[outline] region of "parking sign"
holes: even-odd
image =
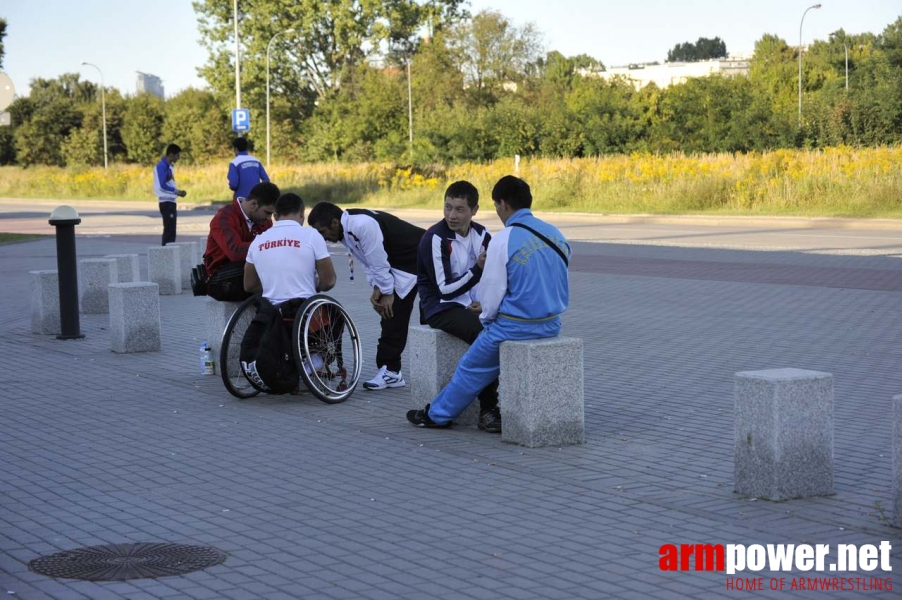
[[[246,132],[250,130],[250,109],[234,109],[232,112],[232,121],[233,131],[238,132]]]

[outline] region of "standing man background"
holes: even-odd
[[[425,231],[420,228],[385,212],[362,209],[343,210],[330,202],[318,202],[311,211],[308,218],[309,225],[318,230],[327,242],[341,242],[364,268],[368,284],[373,288],[370,300],[374,309],[381,317],[381,334],[377,345],[376,360],[379,370],[373,378],[363,384],[365,389],[374,390],[406,386],[401,370],[401,355],[406,345],[409,322],[417,292],[417,249]]]
[[[444,218],[427,230],[419,246],[418,261],[418,286],[422,322],[452,335],[472,345],[483,330],[479,317],[481,309],[477,296],[491,236],[485,227],[473,220],[479,208],[479,194],[475,186],[466,181],[457,181],[448,186],[444,196]],[[479,393],[480,407],[479,428],[494,433],[501,433],[501,417],[498,408],[498,383],[496,379]]]
[[[164,155],[154,168],[153,175],[153,183],[154,193],[159,202],[159,208],[163,221],[162,247],[176,240],[177,210],[177,197],[186,197],[186,191],[177,189],[173,173],[173,165],[179,160],[181,149],[177,144],[169,144],[166,148]]]
[[[229,165],[228,176],[229,187],[234,193],[232,198],[242,200],[248,198],[252,188],[259,183],[271,181],[260,161],[248,153],[248,142],[246,138],[239,137],[234,139],[232,145],[235,152],[235,157]]]
[[[561,328],[561,315],[569,305],[568,263],[572,252],[566,239],[557,228],[537,218],[531,213],[532,195],[527,182],[512,176],[505,176],[493,187],[492,196],[497,214],[506,227],[494,237],[489,247],[480,287],[481,319],[485,328],[461,359],[451,381],[430,404],[420,410],[412,410],[407,413],[408,422],[421,427],[447,427],[500,372],[500,344],[505,341],[547,338],[558,336]]]
[[[212,298],[222,301],[242,301],[251,295],[244,290],[244,275],[245,263],[249,248],[255,237],[271,227],[275,204],[280,196],[280,190],[274,183],[264,182],[258,184],[251,189],[246,200],[240,202],[236,199],[229,204],[220,208],[210,223],[210,231],[204,256],[204,263],[208,276],[206,293]]]

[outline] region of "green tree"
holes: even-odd
[[[166,142],[161,140],[164,117],[164,108],[163,101],[153,95],[144,93],[127,99],[122,132],[122,139],[127,151],[127,156],[129,160],[143,164],[153,164],[162,154]]]
[[[668,51],[667,62],[690,62],[722,58],[727,57],[727,51],[725,43],[721,38],[716,37],[712,39],[706,38],[700,38],[694,43],[690,42],[680,43],[676,44],[672,49]]]
[[[6,35],[7,23],[5,19],[0,19],[0,69],[3,65],[3,60],[5,51],[4,48],[3,40]]]
[[[233,137],[230,127],[229,113],[222,109],[212,92],[188,88],[165,102],[165,115],[161,134],[166,143],[178,143],[183,150],[182,157],[186,163],[201,163],[230,156],[231,152],[230,142]]]
[[[61,148],[61,153],[66,166],[97,166],[103,164],[102,141],[102,134],[97,129],[80,127],[72,130],[62,143]]]

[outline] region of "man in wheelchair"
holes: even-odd
[[[304,216],[304,202],[297,194],[286,193],[275,202],[274,225],[254,239],[248,250],[244,274],[244,289],[250,293],[260,293],[267,302],[263,302],[241,343],[240,362],[246,376],[261,389],[275,394],[292,392],[298,387],[299,375],[292,351],[291,330],[295,314],[306,299],[318,293],[330,290],[336,283],[336,274],[324,239],[315,229],[302,227]],[[324,363],[322,354],[313,353],[303,365],[309,372],[321,369]],[[322,315],[315,315],[311,327],[312,337],[328,320],[330,315],[324,310]]]

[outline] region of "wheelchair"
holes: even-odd
[[[329,296],[318,294],[306,299],[294,315],[291,336],[293,357],[300,377],[310,392],[321,401],[331,404],[341,403],[351,396],[359,380],[361,372],[361,348],[358,331],[350,316],[343,306]],[[219,363],[222,380],[229,393],[239,399],[250,398],[269,391],[246,374],[240,359],[242,340],[260,308],[267,300],[258,294],[253,296],[240,305],[229,319],[221,341]]]

